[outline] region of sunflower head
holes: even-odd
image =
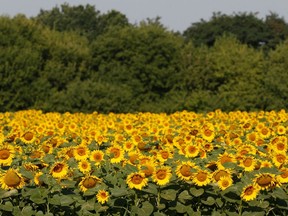
[[[197,168],[196,167],[195,163],[188,161],[187,162],[183,162],[177,166],[176,170],[176,174],[180,179],[188,181],[192,178],[193,174],[194,174],[193,169]]]
[[[64,162],[56,162],[52,167],[50,171],[50,172],[54,178],[62,179],[66,177],[68,173],[68,165]]]
[[[94,162],[96,166],[100,165],[100,163],[104,161],[104,153],[100,150],[95,150],[91,152],[90,157],[90,161]]]
[[[218,181],[218,185],[221,190],[224,190],[229,187],[233,184],[233,181],[231,177],[227,176],[220,177],[220,180]]]
[[[172,178],[171,168],[167,166],[163,166],[161,167],[156,169],[153,174],[152,177],[153,181],[157,183],[155,184],[161,185],[165,185],[169,183],[171,176]]]
[[[78,145],[79,146],[75,147],[73,152],[74,154],[74,158],[79,161],[84,160],[86,160],[89,156],[90,152],[87,146],[85,145],[80,145],[82,144]]]
[[[80,172],[85,173],[89,173],[91,170],[91,166],[90,162],[86,160],[81,160],[83,161],[78,162],[78,170],[79,168]]]
[[[80,190],[84,192],[95,187],[96,185],[101,183],[101,179],[95,176],[89,175],[87,176],[82,178],[82,179],[79,184],[80,188]]]
[[[199,169],[195,174],[192,179],[192,182],[198,186],[203,186],[208,185],[211,181],[211,175],[207,170],[203,170]]]
[[[276,179],[274,174],[268,173],[260,173],[262,174],[257,174],[255,178],[254,177],[254,182],[261,190],[268,189],[272,189],[278,185],[278,183]]]
[[[99,190],[96,196],[97,201],[103,205],[104,204],[109,200],[109,193],[107,191],[103,190]]]
[[[148,182],[147,178],[146,178],[144,173],[138,172],[134,172],[136,173],[132,173],[127,176],[126,182],[131,189],[135,188],[139,190],[140,190],[148,184]]]
[[[9,166],[10,166],[13,160],[15,153],[15,152],[14,148],[10,145],[4,145],[0,147],[0,165]]]
[[[260,187],[259,186],[254,184],[250,184],[243,188],[241,195],[241,198],[245,201],[250,201],[255,199],[259,193],[260,189]]]
[[[12,169],[10,169],[5,172],[7,173],[2,174],[1,178],[0,179],[1,184],[1,188],[5,190],[12,189],[18,189],[22,188],[25,184],[25,181],[21,174],[16,170]]]

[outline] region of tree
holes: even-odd
[[[209,46],[213,46],[215,42],[217,37],[221,36],[224,34],[231,34],[235,36],[239,41],[255,48],[263,47],[261,45],[268,43],[271,37],[270,32],[268,27],[263,20],[257,18],[257,13],[239,13],[231,15],[222,14],[219,12],[213,14],[212,18],[208,21],[203,20],[202,18],[200,22],[194,23],[189,27],[185,30],[183,34],[186,40],[191,40],[197,45],[205,44]]]
[[[146,110],[147,104],[152,103],[156,104],[173,88],[179,77],[179,51],[184,42],[182,38],[175,35],[156,23],[151,23],[143,22],[138,26],[131,26],[123,28],[111,29],[106,33],[100,36],[91,44],[93,61],[93,70],[98,72],[94,79],[112,83],[114,85],[127,85],[133,93],[133,100],[129,103],[138,104],[140,110]]]
[[[12,111],[31,107],[37,94],[33,88],[31,88],[31,84],[35,78],[39,76],[39,70],[41,67],[41,46],[39,46],[39,36],[41,33],[41,28],[23,15],[18,15],[12,19],[8,17],[0,17],[0,81],[0,111]]]
[[[34,18],[37,22],[47,26],[51,29],[56,30],[61,32],[66,31],[71,32],[69,31],[77,32],[81,35],[85,36],[91,41],[103,33],[109,28],[114,26],[125,26],[129,24],[126,16],[114,10],[110,11],[106,14],[101,15],[100,11],[96,10],[94,6],[88,4],[85,6],[81,5],[77,6],[71,6],[66,3],[60,6],[60,8],[57,6],[49,10],[41,10],[39,14]]]
[[[283,43],[278,45],[275,50],[270,52],[265,65],[264,64],[263,86],[265,90],[264,92],[265,96],[263,103],[265,107],[263,108],[270,110],[275,109],[279,110],[288,108],[287,102],[288,98],[288,88],[287,84],[288,80],[288,75],[287,71],[288,65],[288,48],[287,50],[288,44],[288,39]]]
[[[229,36],[224,36],[217,39],[213,47],[195,47],[190,44],[183,51],[182,67],[183,74],[182,89],[187,92],[184,102],[184,108],[196,111],[203,111],[220,109],[227,111],[239,109],[244,110],[252,110],[261,108],[261,97],[264,93],[261,88],[262,68],[264,61],[263,53],[240,43],[235,37]]]

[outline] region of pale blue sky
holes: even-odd
[[[226,14],[231,14],[234,12],[259,12],[258,18],[263,18],[271,12],[274,12],[285,18],[286,22],[288,22],[288,0],[93,0],[23,0],[0,0],[0,15],[6,15],[13,16],[19,13],[25,14],[28,17],[37,15],[41,9],[51,9],[57,5],[59,6],[65,2],[71,5],[88,4],[95,5],[96,9],[103,13],[113,9],[117,10],[126,15],[131,23],[137,23],[148,18],[154,18],[157,16],[161,16],[161,22],[169,29],[177,31],[182,31],[188,28],[192,23],[200,21],[201,18],[208,20],[211,18],[213,12],[217,12],[219,11]]]

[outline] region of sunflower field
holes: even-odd
[[[39,110],[25,110],[21,111],[0,113],[0,162],[1,166],[0,179],[0,215],[158,215],[288,215],[288,196],[287,192],[288,174],[287,144],[288,124],[288,115],[285,110],[273,111],[246,112],[242,111],[224,112],[217,110],[213,112],[201,113],[183,111],[170,114],[149,112],[120,114],[112,113],[106,114],[96,113],[60,113],[54,112],[44,113]]]

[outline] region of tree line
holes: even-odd
[[[91,112],[95,111],[104,113],[113,112],[165,112],[169,113],[185,109],[197,112],[203,112],[219,109],[226,111],[240,110],[247,111],[288,109],[288,88],[288,39],[288,25],[283,18],[273,12],[264,19],[259,19],[256,13],[237,13],[230,15],[214,13],[209,21],[203,20],[192,24],[184,32],[177,32],[167,29],[158,18],[144,20],[137,24],[131,24],[125,15],[114,10],[103,14],[91,5],[70,6],[67,3],[49,10],[41,10],[37,16],[28,18],[20,14],[13,17],[0,16],[0,112],[28,109],[40,109],[46,112]]]

